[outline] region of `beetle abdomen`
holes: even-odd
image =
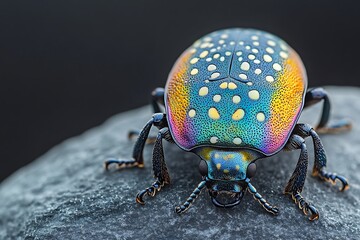
[[[265,154],[270,155],[280,150],[287,140],[291,131],[299,116],[303,105],[303,99],[307,83],[306,74],[302,63],[296,52],[278,37],[258,30],[236,29],[228,29],[208,34],[196,42],[180,56],[173,68],[168,79],[165,98],[169,127],[175,141],[179,146],[188,151],[199,146],[209,145],[223,147],[243,147],[256,149]]]

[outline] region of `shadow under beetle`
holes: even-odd
[[[105,162],[106,169],[112,164],[116,164],[119,168],[128,167],[143,167],[143,150],[147,141],[152,140],[148,137],[151,126],[155,126],[160,130],[155,139],[152,159],[154,175],[157,180],[149,187],[137,194],[136,201],[144,205],[144,195],[154,196],[165,185],[171,182],[165,162],[162,143],[163,139],[175,144],[185,151],[193,152],[201,158],[199,169],[202,180],[184,203],[174,209],[178,213],[184,213],[206,185],[214,206],[220,207],[232,207],[238,205],[247,190],[268,212],[277,215],[279,210],[258,193],[250,180],[255,174],[257,160],[274,155],[282,150],[300,150],[300,156],[296,167],[285,189],[285,194],[290,195],[300,209],[313,221],[319,218],[318,210],[301,195],[307,173],[308,161],[308,154],[304,138],[311,137],[314,143],[315,159],[312,175],[334,184],[337,180],[342,184],[341,192],[349,187],[347,180],[343,176],[327,172],[325,167],[327,159],[325,151],[317,132],[327,133],[340,132],[351,128],[351,123],[345,120],[332,125],[327,125],[330,111],[330,103],[327,93],[321,88],[307,89],[307,77],[302,61],[294,50],[287,44],[276,36],[259,30],[235,28],[217,31],[209,34],[198,40],[179,57],[169,75],[165,89],[158,88],[152,93],[153,99],[152,103],[155,113],[140,132],[134,148],[132,160],[123,160],[111,159]],[[308,124],[297,123],[301,110],[323,100],[323,108],[320,122],[315,129]],[[164,114],[161,110],[162,105],[166,109]]]

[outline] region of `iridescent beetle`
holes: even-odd
[[[201,158],[199,169],[202,179],[185,203],[175,209],[178,214],[187,210],[204,187],[208,188],[213,204],[218,207],[232,207],[239,204],[247,189],[268,212],[277,215],[279,210],[260,195],[250,181],[256,171],[256,161],[275,154],[282,150],[293,150],[300,149],[300,156],[296,167],[285,189],[285,194],[289,194],[298,206],[312,220],[318,219],[319,214],[316,208],[301,196],[307,172],[308,156],[304,138],[309,137],[313,138],[315,153],[315,162],[312,174],[322,180],[334,183],[338,179],[342,184],[342,191],[348,188],[348,182],[343,176],[326,172],[326,154],[318,134],[310,125],[297,123],[303,108],[323,100],[324,104],[321,119],[316,129],[322,132],[337,132],[351,128],[350,122],[344,121],[328,126],[330,103],[326,92],[321,88],[307,90],[307,77],[302,61],[292,48],[276,36],[259,30],[235,28],[213,32],[198,40],[179,57],[169,75],[165,89],[158,88],[153,93],[153,107],[156,112],[141,131],[134,148],[132,160],[121,160],[111,159],[105,162],[106,170],[110,164],[115,164],[119,167],[143,167],[143,149],[148,137],[151,126],[155,126],[160,130],[156,138],[152,156],[154,174],[156,181],[149,187],[137,194],[136,201],[144,205],[144,195],[154,196],[165,185],[171,182],[164,159],[162,139],[174,143],[183,150],[193,152]],[[165,113],[161,113],[161,104],[165,107]]]

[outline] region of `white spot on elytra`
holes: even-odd
[[[260,73],[261,75],[262,70],[261,72],[261,69],[257,68],[256,70],[255,68],[255,72],[254,70],[255,74],[259,75]]]
[[[254,49],[253,47],[252,52],[256,54],[259,53],[259,50],[255,48]]]
[[[208,47],[209,43],[207,42],[203,43],[200,45],[200,48],[204,48]]]
[[[200,58],[194,58],[190,60],[190,63],[193,64],[197,63],[199,59]]]
[[[244,42],[243,41],[239,41],[239,45],[244,45]]]
[[[266,50],[266,52],[270,53],[268,54],[273,54],[274,52],[273,48],[269,47],[267,47]]]
[[[268,45],[273,47],[277,45],[276,44],[274,41],[270,40],[268,40],[267,43]]]
[[[214,144],[218,142],[218,138],[214,136],[215,137],[211,137],[210,140],[211,143]]]
[[[288,49],[286,45],[287,44],[281,43],[280,44],[280,48],[285,51]]]
[[[259,64],[260,64],[260,60],[256,59],[255,58],[254,63]]]
[[[191,109],[188,113],[189,117],[193,118],[194,116],[195,118],[196,113],[197,112],[193,109]]]
[[[254,100],[258,100],[260,96],[259,92],[256,90],[252,90],[248,92],[248,95],[250,99]]]
[[[225,39],[228,38],[228,34],[223,34],[222,33],[221,38]]]
[[[259,42],[256,41],[254,42],[253,43],[254,46],[259,46]]]
[[[225,42],[222,38],[220,41],[219,39],[219,44],[224,44]]]
[[[248,79],[247,78],[247,75],[243,74],[239,74],[239,77],[244,80]]]
[[[254,35],[250,38],[253,40],[258,40],[260,38],[258,36]]]
[[[221,95],[217,95],[219,94],[213,96],[213,101],[216,102],[220,102],[221,98]]]
[[[241,56],[243,54],[241,53],[243,52],[240,51],[236,52],[236,54],[237,56]]]
[[[194,68],[195,69],[192,69],[190,73],[191,75],[195,75],[198,74],[199,70],[198,72],[198,69]]]
[[[265,120],[265,116],[264,113],[260,112],[258,113],[257,113],[256,117],[259,122],[263,122]]]
[[[246,83],[248,86],[252,86],[254,84],[252,82],[248,82]]]
[[[267,62],[271,62],[272,61],[272,57],[269,55],[265,54],[263,57],[264,61]]]
[[[245,49],[250,50],[252,48],[250,46],[246,46]]]
[[[248,57],[248,59],[253,60],[255,59],[255,55],[251,54],[249,54]]]
[[[230,53],[232,52],[229,51],[225,52],[225,54],[226,56],[230,56],[232,54]]]
[[[243,62],[240,67],[242,70],[247,71],[250,69],[250,64],[247,62]]]
[[[208,89],[209,91],[208,87],[201,87],[199,91],[199,95],[202,96],[206,96],[208,93]]]
[[[235,96],[234,95],[232,99],[233,103],[238,104],[241,100],[240,96],[236,95]]]
[[[267,76],[265,77],[266,81],[270,82],[274,82],[274,77],[269,75],[270,76]]]
[[[234,138],[233,141],[234,144],[238,145],[242,143],[242,140],[239,138]]]
[[[216,59],[220,57],[220,54],[216,53],[218,54],[214,54],[213,58]]]
[[[214,73],[212,73],[210,78],[213,79],[214,79],[220,76],[220,73],[216,72]]]
[[[207,58],[206,61],[208,62],[212,61],[212,58]]]
[[[280,64],[276,63],[273,64],[273,69],[277,71],[281,71],[282,68]]]
[[[213,39],[210,37],[205,37],[204,40],[205,42],[209,42]]]
[[[216,70],[216,66],[214,64],[210,64],[207,69],[209,70],[207,71],[212,71]]]
[[[239,57],[238,60],[240,63],[243,59],[243,57]]]
[[[225,61],[225,57],[223,55],[221,58],[220,56],[220,61],[223,61],[221,62]]]
[[[208,54],[210,52],[206,51],[204,51],[198,56],[201,58],[205,58]]]
[[[281,51],[280,53],[280,57],[285,58],[283,59],[287,59],[288,58],[288,54],[285,52]]]
[[[235,43],[236,42],[232,41],[231,40],[230,45],[234,45]]]

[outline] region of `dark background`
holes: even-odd
[[[210,0],[204,1],[96,0],[1,0],[0,5],[0,102],[1,106],[0,173],[0,181],[18,168],[28,163],[61,141],[99,124],[114,114],[147,104],[151,90],[158,86],[164,86],[169,71],[179,54],[199,37],[209,32],[226,27],[249,27],[262,29],[273,33],[285,39],[302,57],[309,75],[310,86],[323,85],[360,85],[358,74],[360,53],[359,46],[360,20],[359,7],[354,5],[354,1],[271,1],[267,0],[255,1],[214,1]]]

